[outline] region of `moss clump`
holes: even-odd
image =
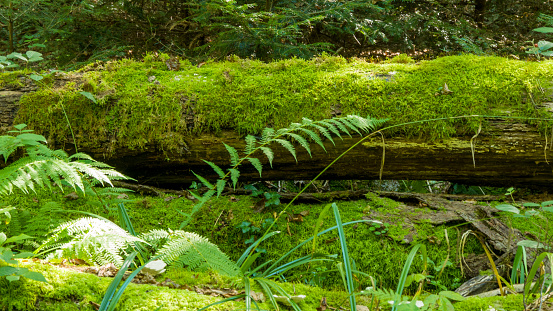
[[[25,279],[15,282],[9,282],[0,277],[0,309],[5,310],[96,310],[90,302],[100,303],[107,288],[112,280],[111,278],[101,278],[91,274],[77,272],[30,261],[23,261],[20,265],[44,274],[49,283],[36,282]],[[117,310],[156,310],[159,306],[161,311],[182,310],[195,310],[222,299],[210,296],[197,294],[196,292],[180,289],[173,289],[145,284],[140,285],[131,283],[127,288],[118,304]],[[185,284],[190,287],[231,288],[242,289],[239,279],[231,279],[207,273],[192,273],[181,269],[169,271],[158,277],[161,282],[167,278],[178,284]],[[334,306],[343,305],[347,300],[347,293],[340,291],[327,291],[320,288],[315,288],[301,284],[279,283],[288,293],[302,294],[308,296],[299,304],[301,309],[307,311],[315,311],[319,307],[321,298],[326,297],[328,304]],[[228,302],[210,308],[210,310],[234,310],[245,307],[243,302]],[[273,309],[269,303],[258,303],[262,309],[267,310]],[[361,304],[366,304],[370,301],[365,297],[360,297],[357,301]],[[257,286],[251,288],[258,293],[263,290]]]
[[[26,261],[20,265],[41,273],[46,277],[48,283],[37,282],[25,279],[15,282],[9,282],[4,278],[0,278],[0,309],[5,310],[96,310],[90,302],[100,303],[107,288],[112,280],[111,278],[101,278],[91,274],[83,273],[62,269],[56,267]],[[172,289],[150,285],[144,285],[130,284],[123,295],[116,310],[154,310],[163,305],[160,310],[195,310],[220,299],[214,297],[201,295],[189,291]],[[238,307],[237,303],[230,303],[225,307],[215,306],[213,310],[225,310],[229,307]]]
[[[102,144],[107,155],[117,148],[160,148],[167,151],[185,152],[185,137],[200,132],[233,129],[242,133],[256,133],[265,127],[283,127],[304,117],[317,120],[332,117],[334,113],[368,115],[378,118],[388,118],[391,124],[462,115],[504,115],[507,109],[512,116],[536,117],[541,115],[531,103],[524,100],[524,93],[537,90],[540,79],[553,75],[553,61],[534,63],[510,60],[504,58],[463,55],[441,58],[416,64],[391,63],[374,64],[358,61],[347,62],[344,58],[323,56],[309,61],[292,59],[269,63],[234,58],[224,62],[209,62],[200,67],[181,60],[180,71],[169,71],[165,63],[154,57],[149,57],[143,62],[124,60],[95,65],[99,71],[84,72],[81,82],[52,91],[44,88],[22,99],[17,122],[23,122],[33,129],[48,133],[51,139],[65,140],[70,135],[62,111],[63,104],[76,134],[79,145],[94,148]],[[478,128],[478,120],[457,119],[420,123],[394,129],[395,133],[433,138],[444,138],[458,133],[471,132]],[[96,104],[77,93],[84,90],[93,92],[98,100]],[[442,92],[445,83],[453,93]]]
[[[0,88],[4,88],[8,89],[19,88],[23,87],[24,85],[21,79],[20,78],[26,73],[23,71],[11,71],[7,72],[0,72]]]
[[[491,307],[497,310],[513,311],[518,310],[523,310],[524,306],[523,302],[522,295],[508,295],[503,297],[499,296],[495,297],[489,297],[483,298],[475,297],[469,298],[461,302],[454,303],[455,311],[475,311],[490,310],[490,306]]]

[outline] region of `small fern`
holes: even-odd
[[[205,161],[217,174],[219,178],[215,185],[199,175],[193,173],[203,185],[209,189],[203,196],[193,194],[198,200],[189,213],[180,212],[185,216],[185,220],[181,223],[181,229],[193,219],[193,215],[200,210],[207,200],[215,194],[220,195],[225,184],[224,180],[230,177],[233,187],[237,185],[240,174],[239,166],[248,161],[258,172],[262,176],[263,165],[260,159],[256,155],[261,153],[265,156],[272,168],[274,159],[273,144],[278,144],[287,150],[297,162],[297,155],[294,143],[299,144],[312,157],[312,152],[309,140],[313,141],[327,152],[322,139],[329,139],[334,145],[333,135],[342,139],[342,132],[351,137],[352,133],[362,134],[372,132],[382,125],[386,120],[366,118],[355,115],[349,115],[345,117],[313,121],[304,117],[301,123],[292,123],[289,127],[276,130],[269,128],[263,129],[260,140],[252,135],[246,135],[245,140],[244,156],[241,156],[235,148],[223,143],[230,156],[230,162],[231,166],[224,175],[224,170],[212,162]]]
[[[18,133],[18,136],[0,136],[0,149],[5,161],[19,147],[25,147],[26,156],[15,161],[0,171],[0,195],[7,195],[18,189],[25,193],[35,192],[35,187],[52,188],[52,182],[63,191],[63,185],[67,185],[84,193],[86,183],[93,181],[102,185],[112,185],[111,180],[124,179],[129,179],[106,164],[96,161],[86,154],[80,153],[69,156],[64,150],[51,150],[45,144],[46,140],[42,135],[32,134],[30,130],[23,130],[27,125],[21,124],[16,126],[17,131],[8,131],[12,133]]]
[[[193,271],[203,271],[211,269],[221,274],[232,276],[238,276],[240,272],[239,268],[215,245],[211,243],[207,239],[196,234],[179,230],[169,232],[162,230],[153,230],[148,233],[141,235],[141,238],[157,248],[156,256],[163,260],[171,266],[179,268],[184,266]]]

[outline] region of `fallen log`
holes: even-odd
[[[289,83],[286,76],[278,75],[288,67],[257,64],[264,70],[252,71],[248,61],[213,64],[200,68],[188,65],[177,72],[163,69],[164,63],[140,63],[141,69],[126,71],[130,65],[140,66],[128,61],[95,64],[97,72],[89,75],[84,71],[56,76],[50,89],[37,89],[25,75],[13,75],[0,82],[0,134],[11,127],[18,117],[38,133],[46,136],[53,147],[74,151],[74,143],[79,145],[79,150],[110,164],[143,184],[181,189],[197,180],[192,171],[214,182],[218,176],[203,160],[211,161],[224,168],[229,168],[229,155],[223,143],[243,150],[245,128],[230,130],[228,125],[237,126],[236,120],[246,124],[257,123],[254,133],[261,127],[300,121],[302,116],[327,118],[351,112],[352,102],[347,111],[339,93],[349,85],[348,94],[361,100],[360,109],[377,117],[390,115],[393,122],[405,122],[404,116],[417,117],[402,111],[416,108],[423,111],[437,110],[431,117],[442,117],[451,113],[484,114],[483,106],[503,115],[542,116],[552,103],[543,89],[539,101],[523,88],[519,76],[483,70],[489,66],[499,66],[508,60],[466,56],[440,59],[420,66],[410,65],[395,79],[396,73],[381,74],[361,63],[349,64],[339,61],[347,71],[331,74],[316,61],[301,65],[295,74],[304,72],[302,65],[311,66],[316,74],[300,88]],[[549,160],[553,159],[548,141],[536,127],[513,119],[484,119],[478,135],[468,134],[462,122],[453,125],[433,123],[440,129],[425,125],[422,132],[411,132],[408,138],[397,133],[384,131],[384,142],[378,134],[371,138],[347,137],[324,143],[327,153],[312,143],[313,157],[298,145],[297,160],[282,147],[274,147],[275,159],[271,169],[263,154],[257,154],[264,166],[262,177],[250,164],[240,166],[241,181],[270,180],[308,180],[313,178],[351,146],[360,143],[324,172],[320,179],[333,180],[346,179],[441,180],[467,184],[498,186],[549,187],[553,181],[553,173]],[[443,77],[435,76],[434,71],[458,62],[472,68],[461,79],[448,69],[448,80],[456,81],[456,91],[442,92],[424,92],[420,79],[433,77],[432,84],[441,85]],[[255,94],[251,104],[224,95],[244,86],[239,96],[250,96],[251,90],[247,85],[256,85],[262,78],[287,89],[281,91],[271,88]],[[486,92],[488,86],[476,74],[484,74],[503,86],[502,90],[510,95]],[[128,92],[112,76],[120,73],[119,79],[131,77],[141,82]],[[462,133],[449,138],[428,140],[432,130],[443,131]],[[65,108],[73,124],[76,142],[71,137],[60,106],[65,100]],[[95,103],[75,93],[93,91],[102,103]],[[268,98],[274,100],[291,95],[290,100],[278,100],[279,106],[268,106],[270,111],[262,108]],[[241,80],[228,78],[228,68],[243,73]],[[536,70],[533,64],[520,62],[516,65],[529,71]],[[325,81],[326,98],[322,99],[315,95],[322,92],[318,85]],[[184,82],[185,75],[206,75],[201,82],[190,78]],[[227,112],[233,115],[230,121],[219,121]],[[494,98],[489,103],[475,104],[480,99]],[[157,69],[157,76],[148,76],[147,71]],[[409,106],[402,105],[402,96],[409,100]],[[215,124],[216,132],[209,132],[210,124]],[[511,111],[500,110],[511,103]],[[464,104],[451,104],[458,100]],[[215,92],[223,95],[212,97]],[[194,89],[196,83],[203,83]],[[342,88],[331,87],[340,84]]]

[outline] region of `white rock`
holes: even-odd
[[[166,264],[164,261],[160,260],[154,260],[156,261],[149,262],[141,271],[141,272],[150,274],[153,276],[160,274],[166,271],[165,266],[166,268]]]

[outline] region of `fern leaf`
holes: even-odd
[[[218,179],[216,183],[217,193],[217,197],[219,197],[223,191],[226,184],[226,181],[223,179]]]
[[[345,133],[349,136],[352,137],[347,128],[338,120],[340,119],[328,119],[328,122],[332,123],[334,125],[341,131]]]
[[[261,149],[268,159],[271,167],[272,169],[272,162],[274,158],[274,154],[271,148],[267,147],[258,147]]]
[[[326,152],[326,149],[324,145],[322,140],[319,135],[318,135],[314,132],[312,130],[308,129],[302,127],[298,129],[306,134]]]
[[[332,123],[326,121],[329,121],[327,120],[321,120],[323,121],[318,121],[318,124],[322,124],[324,127],[337,136],[341,139],[343,140],[339,131]]]
[[[246,143],[245,151],[243,152],[246,154],[251,154],[255,149],[256,141],[257,141],[255,137],[251,135],[247,135],[245,139]]]
[[[204,178],[201,176],[197,174],[192,171],[192,172],[196,177],[203,184],[208,188],[210,189],[214,189],[215,188],[214,185],[209,182]]]
[[[235,148],[223,143],[229,154],[231,158],[231,164],[234,166],[238,165],[239,161],[240,160],[239,155]]]
[[[293,146],[289,141],[282,139],[276,139],[274,140],[280,144],[292,154],[296,161],[297,163],[297,159],[295,150]]]
[[[262,165],[259,159],[257,158],[247,158],[252,165],[256,168],[259,173],[259,174],[261,178],[262,172]]]
[[[238,181],[239,175],[240,177],[240,172],[236,169],[229,169],[229,170],[231,174],[231,180],[233,184],[233,188],[236,189],[236,185]]]
[[[133,236],[114,223],[106,219],[101,219],[89,217],[85,217],[75,220],[73,220],[63,223],[53,230],[53,234],[36,250],[51,250],[58,249],[53,253],[48,256],[51,257],[79,258],[91,263],[101,264],[112,263],[117,266],[121,266],[124,260],[125,252],[129,247],[133,247],[136,242],[147,243],[138,237]]]
[[[357,127],[353,125],[349,118],[342,118],[341,119],[337,119],[343,124],[347,127],[348,127],[353,131],[362,136],[363,136]]]
[[[177,230],[170,237],[167,243],[156,253],[160,258],[174,267],[181,267],[185,266],[192,271],[204,271],[211,269],[223,275],[232,276],[237,276],[241,273],[239,267],[233,262],[215,245],[211,243],[205,238],[193,233]]]
[[[275,136],[281,136],[285,134],[291,130],[288,128],[281,128],[277,130]]]
[[[323,134],[323,136],[329,140],[335,145],[334,141],[331,134],[329,132],[326,128],[315,123],[307,123],[304,125],[308,126],[313,127],[321,133]]]
[[[275,134],[275,132],[273,128],[265,128],[262,133],[261,145],[262,144],[266,144],[270,142],[273,138]]]
[[[220,178],[224,178],[225,176],[225,174],[221,168],[212,162],[206,160],[202,160],[206,163],[218,174]]]
[[[311,153],[310,146],[306,139],[303,137],[297,134],[293,133],[286,133],[286,135],[291,137],[295,139],[304,149],[306,149],[309,155],[312,156]]]

